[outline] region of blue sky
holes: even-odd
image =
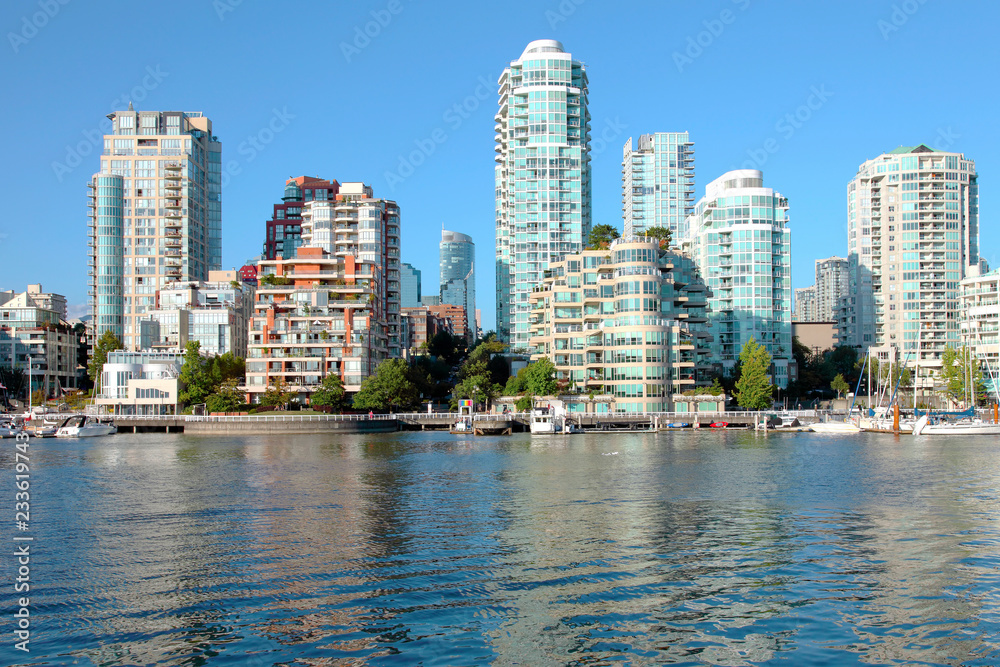
[[[403,259],[422,269],[425,289],[435,287],[441,225],[472,235],[477,243],[477,297],[487,329],[494,325],[494,122],[497,76],[531,39],[556,38],[589,68],[592,123],[594,222],[620,225],[620,150],[627,137],[655,131],[689,131],[696,146],[697,196],[724,171],[748,164],[764,171],[765,183],[790,198],[794,287],[812,284],[813,259],[846,253],[846,186],[860,163],[896,146],[923,143],[964,153],[976,161],[980,176],[982,253],[995,266],[1000,264],[995,198],[1000,147],[996,126],[998,53],[995,32],[1000,7],[996,3],[899,0],[816,2],[733,0],[615,3],[591,0],[485,3],[420,1],[262,3],[249,0],[181,0],[166,4],[40,0],[7,0],[0,9],[4,143],[1,185],[6,208],[0,223],[0,288],[20,289],[34,281],[80,305],[86,301],[86,182],[99,165],[94,149],[105,115],[133,100],[137,109],[204,111],[212,120],[230,170],[223,196],[224,268],[237,267],[261,250],[265,224],[287,178],[303,174],[373,184],[377,195],[396,199],[402,211]],[[419,150],[412,172],[401,160]]]

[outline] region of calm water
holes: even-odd
[[[851,437],[707,432],[472,439],[431,433],[366,436],[197,438],[180,435],[123,435],[90,441],[32,441],[32,650],[29,657],[11,649],[13,560],[4,558],[2,656],[6,664],[57,665],[458,665],[492,663],[500,665],[1000,664],[1000,439],[921,439],[876,435]],[[5,543],[13,545],[13,440],[4,440],[0,501],[9,507]]]

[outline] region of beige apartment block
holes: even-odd
[[[680,253],[662,249],[656,239],[641,237],[614,240],[609,249],[589,250],[570,255],[553,265],[532,293],[531,342],[532,360],[548,357],[556,366],[557,378],[565,390],[614,396],[613,412],[634,412],[673,411],[672,395],[711,383],[710,335],[706,326],[707,291],[691,259]]]

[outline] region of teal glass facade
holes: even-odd
[[[496,296],[497,334],[515,349],[528,348],[531,288],[539,284],[548,265],[582,249],[591,228],[590,116],[588,110],[588,81],[585,66],[563,50],[562,44],[553,40],[540,40],[530,43],[518,60],[512,62],[499,79],[499,111],[496,117]]]
[[[674,244],[684,237],[686,219],[693,213],[695,200],[695,171],[694,144],[687,133],[660,133],[640,135],[637,146],[630,137],[623,148],[622,177],[622,206],[625,237],[643,234],[649,227],[664,227],[671,231]]]
[[[773,382],[780,387],[787,387],[792,356],[791,314],[792,310],[790,231],[788,227],[788,200],[779,193],[763,186],[762,172],[755,170],[737,170],[725,174],[708,185],[705,196],[698,203],[690,219],[687,244],[710,290],[709,317],[713,339],[713,358],[727,373],[733,368],[743,347],[752,337],[769,351],[773,363]]]

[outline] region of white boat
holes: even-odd
[[[534,408],[531,413],[530,430],[531,434],[553,434],[561,432],[562,428],[562,419],[554,415],[550,409],[546,408]]]
[[[68,438],[91,437],[110,435],[117,433],[117,427],[112,423],[103,422],[95,418],[84,415],[75,415],[65,419],[55,433],[56,437]]]
[[[855,424],[850,422],[821,422],[810,425],[810,431],[818,433],[841,434],[861,433],[861,428]]]
[[[0,438],[7,438],[14,437],[21,433],[22,429],[14,424],[12,421],[4,421],[0,423]]]
[[[977,419],[969,420],[961,420],[953,422],[930,423],[930,416],[925,414],[916,423],[913,429],[913,435],[917,436],[922,435],[1000,435],[1000,424],[985,422]]]

